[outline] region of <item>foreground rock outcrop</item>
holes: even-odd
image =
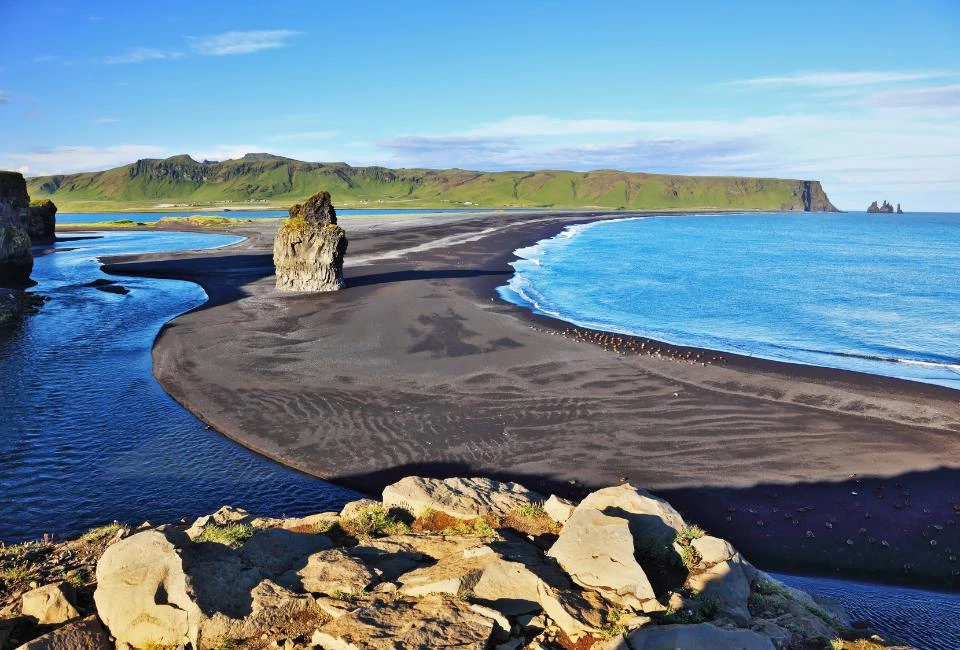
[[[55,238],[56,216],[57,208],[53,201],[46,199],[30,201],[27,228],[29,236],[33,245],[54,243]]]
[[[290,208],[289,217],[279,229],[274,242],[274,263],[276,270],[276,288],[282,291],[334,291],[344,288],[343,263],[348,244],[346,233],[337,223],[336,213],[329,193],[324,191],[311,196],[304,204],[297,204]]]
[[[30,249],[31,243],[27,228],[29,209],[29,199],[24,178],[20,173],[0,171],[0,286],[9,286],[28,282],[33,265],[33,259]]]
[[[817,648],[867,634],[852,631],[842,611],[779,583],[749,564],[729,543],[689,525],[668,503],[627,484],[595,491],[578,504],[543,498],[522,486],[479,478],[439,480],[411,477],[385,488],[383,501],[362,500],[330,512],[293,519],[257,518],[241,509],[227,507],[193,522],[155,527],[144,523],[136,532],[122,527],[96,532],[100,553],[93,584],[84,583],[76,596],[60,581],[23,592],[17,601],[0,610],[1,618],[31,622],[42,636],[30,642],[20,630],[17,637],[30,648],[103,648],[109,639],[118,649],[174,647],[194,648],[375,649],[455,647],[482,649],[595,648],[599,650],[681,648],[744,649]],[[541,505],[547,501],[566,523],[557,522]]]

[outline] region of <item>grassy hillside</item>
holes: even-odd
[[[238,160],[199,163],[185,154],[163,160],[146,159],[107,171],[28,178],[28,190],[32,198],[53,198],[61,211],[85,211],[144,210],[171,203],[184,207],[247,205],[284,206],[300,201],[319,190],[330,191],[339,207],[447,208],[477,206],[486,208],[521,207],[656,209],[697,209],[834,210],[818,182],[767,178],[674,176],[605,170],[586,172],[552,171],[520,172],[479,172],[462,170],[394,169],[379,167],[354,167],[341,163],[309,163],[267,154],[249,154]]]

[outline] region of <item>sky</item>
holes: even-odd
[[[0,169],[16,169],[29,176],[107,169],[137,160],[188,153],[198,160],[235,158],[250,152],[269,152],[301,160],[396,167],[456,167],[481,170],[604,169],[702,175],[741,175],[821,180],[830,198],[842,209],[863,210],[872,199],[901,202],[906,210],[960,211],[960,4],[957,0],[901,2],[644,2],[533,2],[323,2],[87,2],[0,0]]]

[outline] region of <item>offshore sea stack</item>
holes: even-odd
[[[55,231],[57,207],[50,199],[41,199],[30,201],[27,228],[30,239],[33,245],[54,243],[55,238]]]
[[[274,242],[274,262],[276,270],[276,288],[281,291],[301,292],[334,291],[344,288],[343,263],[348,243],[345,231],[337,223],[336,213],[329,192],[324,191],[313,195],[305,203],[295,205],[289,209],[289,217],[279,229]]]
[[[33,258],[30,250],[31,242],[27,227],[29,211],[29,199],[24,178],[21,173],[0,171],[0,286],[22,286],[28,283],[33,264]]]

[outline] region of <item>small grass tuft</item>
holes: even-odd
[[[121,523],[115,521],[110,524],[90,529],[79,538],[79,541],[85,543],[94,543],[99,542],[114,536],[124,527]]]
[[[677,543],[683,546],[687,546],[695,539],[701,538],[705,536],[705,531],[700,527],[696,525],[691,526],[687,526],[677,533],[675,540]]]
[[[399,519],[391,514],[382,506],[373,506],[358,511],[353,517],[340,521],[340,527],[348,533],[360,539],[367,539],[380,536],[406,534],[410,532],[409,526]]]
[[[692,571],[700,562],[702,558],[692,546],[681,546],[680,558],[684,566],[688,571]]]
[[[533,518],[541,516],[545,514],[545,512],[542,504],[536,503],[526,504],[517,508],[513,512],[518,516],[524,518]]]
[[[253,528],[247,524],[230,524],[226,525],[208,524],[196,539],[195,542],[209,542],[220,543],[233,548],[238,548],[242,546],[244,542],[253,535]]]

